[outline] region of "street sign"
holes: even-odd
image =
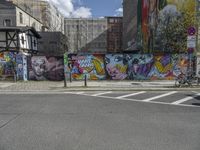
[[[192,26],[188,28],[188,35],[191,35],[189,36],[195,35],[196,31],[195,27]]]
[[[192,36],[187,36],[187,48],[195,48],[196,46],[196,36],[194,35]]]

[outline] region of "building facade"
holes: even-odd
[[[137,38],[136,40],[137,34],[137,12],[138,0],[123,0],[123,50],[126,51],[130,51],[137,50]]]
[[[20,8],[25,11],[29,13],[34,16],[43,23],[43,27],[42,30],[45,31],[55,31],[62,32],[64,35],[64,16],[59,12],[58,8],[53,5],[52,3],[45,0],[8,0],[6,1],[11,1]]]
[[[64,53],[68,51],[68,46],[66,45],[68,45],[66,36],[60,32],[39,32],[39,34],[40,34],[42,38],[38,40],[40,41],[39,42],[38,47],[39,51],[38,55],[51,56],[63,56]]]
[[[107,24],[108,28],[107,33],[107,52],[110,53],[115,53],[119,52],[118,53],[123,51],[122,48],[122,30],[123,18],[121,17],[106,17],[107,19]]]
[[[35,31],[41,31],[43,24],[36,18],[32,16],[32,15],[10,2],[4,1],[0,1],[0,25],[1,27],[6,26],[8,27],[25,26],[33,27],[37,30]]]
[[[74,53],[106,53],[107,51],[107,19],[105,18],[99,19],[95,19],[73,18],[66,18],[65,21],[65,34],[69,41],[69,52]]]

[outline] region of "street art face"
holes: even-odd
[[[142,46],[143,50],[147,53],[152,52],[187,52],[187,32],[188,28],[195,25],[194,21],[195,21],[195,0],[141,0],[141,5],[143,6],[138,6],[140,13],[138,13],[139,20],[138,25],[138,35],[141,39]]]
[[[57,57],[36,56],[35,56],[31,58],[31,66],[29,66],[29,79],[32,80],[49,80],[56,81],[63,80],[64,76],[64,71],[63,58]]]
[[[71,70],[72,78],[78,80],[84,79],[84,76],[87,75],[87,79],[94,80],[98,80],[105,79],[106,76],[105,73],[104,59],[103,55],[86,55],[74,56],[72,55],[71,59],[70,57],[71,63]]]
[[[134,79],[138,80],[142,80],[149,79],[149,74],[152,68],[153,64],[153,55],[147,55],[149,54],[143,55],[138,55],[140,54],[134,55],[126,54],[128,55],[125,55],[126,60],[128,63],[128,78],[132,80]]]
[[[126,62],[125,64],[125,60],[123,56],[123,55],[118,54],[112,55],[114,54],[107,54],[105,57],[106,66],[106,70],[109,78],[115,80],[122,80],[126,79],[127,75],[127,70],[128,66]]]

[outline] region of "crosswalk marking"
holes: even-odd
[[[115,98],[119,99],[124,98],[137,95],[141,94],[146,93],[145,91],[141,91],[141,92],[134,93],[126,95],[123,95]]]
[[[167,96],[177,93],[176,91],[172,91],[174,92],[169,92],[161,95],[149,98],[143,100],[141,101],[147,102],[157,99]]]
[[[172,103],[171,104],[177,105],[185,102],[195,98],[196,96],[200,96],[200,93],[197,93],[199,94],[195,94],[194,96],[189,96],[179,100]]]
[[[113,92],[109,91],[107,92],[99,93],[91,95],[92,96],[98,96],[111,93]]]

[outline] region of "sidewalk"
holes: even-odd
[[[87,81],[87,85],[85,88],[85,84],[84,81],[75,81],[71,82],[67,81],[67,87],[64,87],[64,81],[55,82],[53,81],[29,81],[25,82],[21,81],[15,83],[13,82],[0,82],[0,92],[27,92],[32,92],[30,91],[39,92],[46,91],[50,92],[54,92],[75,91],[111,91],[109,90],[118,91],[131,91],[152,90],[156,91],[161,90],[200,90],[200,86],[187,87],[177,88],[174,85],[174,81],[168,81],[164,80],[160,81],[112,81],[108,80],[110,81]]]

